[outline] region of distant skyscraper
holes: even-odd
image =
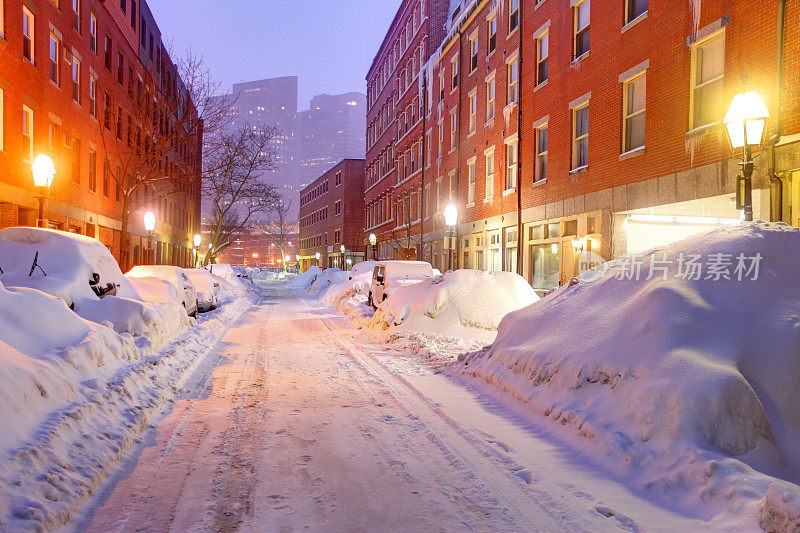
[[[298,136],[297,149],[298,177],[302,188],[317,178],[344,159],[364,159],[366,147],[365,139],[366,123],[366,94],[352,92],[336,95],[321,94],[312,98],[309,109],[298,114]]]

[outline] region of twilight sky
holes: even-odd
[[[189,48],[203,56],[225,91],[230,91],[232,83],[296,74],[299,78],[299,109],[306,109],[311,96],[325,92],[332,94],[354,91],[365,92],[366,73],[401,0],[150,0],[149,4],[168,46],[172,44],[178,58]]]

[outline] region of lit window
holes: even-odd
[[[516,187],[517,177],[518,144],[519,142],[515,141],[506,145],[506,175],[505,190],[511,190]]]
[[[468,193],[467,204],[474,204],[475,200],[476,170],[475,160],[473,160],[468,163]]]
[[[450,150],[454,150],[456,146],[457,134],[457,128],[458,124],[457,111],[453,110],[450,115],[451,120],[450,121],[451,130],[450,141]]]
[[[646,98],[646,74],[641,75],[624,83],[624,113],[623,152],[627,152],[645,146],[645,120]]]
[[[486,155],[485,180],[485,197],[488,199],[492,198],[494,194],[495,156],[493,151]]]
[[[507,65],[507,78],[508,82],[507,101],[508,104],[515,103],[518,101],[519,79],[519,72],[518,68],[519,64],[518,58],[516,58]]]
[[[647,12],[648,6],[648,0],[626,0],[626,23],[630,22]]]
[[[33,133],[34,123],[33,110],[23,104],[23,122],[22,126],[23,144],[23,149],[26,151],[24,159],[30,162],[33,161]]]
[[[544,83],[548,78],[549,41],[549,32],[546,32],[537,38],[537,62],[536,81],[537,85]]]
[[[486,118],[487,122],[493,119],[495,115],[495,97],[496,81],[494,75],[487,82],[487,116]]]
[[[23,36],[23,57],[31,63],[35,63],[34,57],[35,51],[34,43],[35,33],[35,19],[33,14],[27,7],[23,6],[23,26],[22,30]]]
[[[573,141],[572,170],[588,166],[588,133],[589,113],[588,104],[573,110]]]
[[[548,142],[548,125],[543,125],[536,129],[536,158],[535,181],[541,181],[547,179],[547,164]]]
[[[51,32],[49,42],[49,75],[50,79],[54,84],[59,85],[59,39]]]
[[[719,121],[725,112],[722,106],[723,96],[724,59],[724,32],[719,34],[694,46],[692,50],[692,113],[691,117],[692,129]]]
[[[590,0],[587,0],[574,7],[574,58],[578,58],[589,52],[589,35],[590,13]]]

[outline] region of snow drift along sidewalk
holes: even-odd
[[[645,254],[639,279],[618,280],[616,276],[633,271],[624,261],[614,262],[600,278],[565,287],[536,304],[508,315],[500,324],[497,338],[490,348],[470,355],[453,372],[476,377],[524,402],[532,412],[549,417],[589,440],[587,448],[619,475],[634,478],[640,486],[665,494],[671,505],[692,506],[703,500],[702,515],[741,511],[743,506],[756,506],[775,477],[797,482],[800,459],[800,405],[797,398],[800,372],[800,230],[783,225],[760,224],[720,228]],[[704,271],[700,279],[682,279],[678,260],[697,253],[707,264],[719,253],[733,262],[728,271],[732,279],[705,279],[712,271]],[[794,497],[766,499],[761,509],[768,523],[777,523],[789,515],[797,516],[797,485],[791,485]],[[762,256],[758,278],[738,281],[734,272],[738,254],[748,257]],[[658,268],[665,259],[673,262],[664,270]],[[784,501],[782,510],[773,504]]]

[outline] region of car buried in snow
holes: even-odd
[[[393,290],[402,285],[419,282],[434,276],[432,265],[428,262],[420,261],[390,260],[376,262],[373,271],[372,279],[368,296],[368,303],[374,310],[381,303],[387,299]]]
[[[198,309],[198,298],[197,291],[194,285],[184,269],[179,267],[167,265],[150,265],[146,266],[136,266],[124,275],[129,278],[155,277],[168,281],[173,284],[178,291],[178,295],[180,302],[189,316],[196,316]]]

